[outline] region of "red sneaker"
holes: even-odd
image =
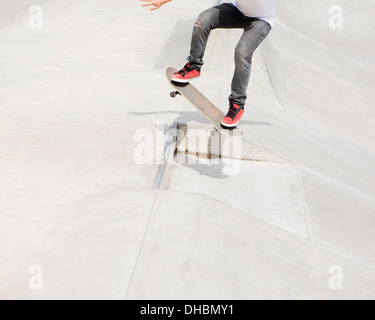
[[[200,70],[198,70],[192,66],[191,65],[189,61],[184,67],[183,69],[182,69],[172,76],[171,80],[175,82],[183,83],[187,83],[190,80],[194,78],[196,78],[200,76]]]
[[[240,106],[236,104],[230,103],[230,107],[228,112],[226,116],[223,119],[221,123],[224,127],[232,128],[236,127],[244,113],[244,106]]]

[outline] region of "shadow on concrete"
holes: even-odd
[[[145,112],[128,112],[129,115],[138,116],[152,115],[167,114],[175,114],[179,115],[181,113],[178,111],[164,110],[166,111]]]
[[[204,162],[194,157],[186,155],[185,157],[181,156],[179,156],[178,162],[179,164],[197,172],[199,175],[203,175],[212,178],[220,180],[229,178],[230,176],[224,173],[225,165],[221,160],[219,160],[215,159],[216,162],[219,162],[214,164],[210,164],[209,160],[205,160]],[[188,163],[188,161],[196,161],[196,163]],[[184,159],[187,161],[183,162],[183,160]]]

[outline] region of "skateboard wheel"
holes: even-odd
[[[213,136],[215,136],[217,134],[218,130],[217,129],[213,129],[210,131],[210,135]]]
[[[181,93],[177,92],[179,91],[172,91],[170,94],[171,97],[174,98]]]

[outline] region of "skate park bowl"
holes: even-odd
[[[0,198],[0,299],[375,299],[375,291],[375,111],[373,107],[375,80],[375,0],[325,0],[310,1],[278,0],[277,21],[269,36],[255,52],[245,114],[240,126],[244,134],[241,140],[241,158],[218,152],[212,144],[213,138],[199,150],[191,132],[210,132],[212,126],[181,97],[171,99],[164,71],[167,66],[181,67],[188,57],[192,28],[198,14],[219,1],[175,0],[152,12],[129,0],[62,0],[0,0],[0,121],[1,169]],[[225,113],[234,65],[233,54],[242,30],[213,30],[210,36],[201,77],[194,85]],[[43,11],[43,28],[30,28],[39,9]],[[151,155],[151,161],[139,161],[136,155]],[[166,156],[157,162],[153,157]]]

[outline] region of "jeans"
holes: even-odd
[[[236,47],[235,52],[235,69],[231,87],[232,92],[228,101],[244,107],[247,97],[247,89],[249,82],[251,71],[252,59],[253,53],[271,31],[271,26],[268,22],[255,18],[245,17],[233,4],[225,3],[209,9],[200,14],[195,24],[192,37],[190,56],[188,57],[188,61],[196,68],[200,69],[203,64],[203,58],[208,38],[211,30],[219,28],[242,28],[244,31],[239,42]]]

